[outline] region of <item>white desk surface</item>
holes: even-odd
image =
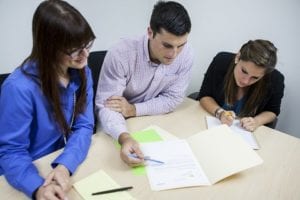
[[[126,186],[130,185],[135,188],[130,191],[131,195],[137,199],[144,200],[153,199],[157,200],[196,199],[222,200],[226,199],[231,200],[237,200],[241,199],[246,200],[260,199],[265,200],[300,200],[300,139],[273,129],[262,126],[254,132],[261,148],[257,151],[264,161],[262,165],[247,170],[229,177],[211,186],[194,187],[155,192],[150,190],[150,186],[146,175],[140,176],[133,175],[130,169],[119,157],[119,151],[115,147],[112,138],[100,131],[93,136],[92,144],[87,158],[72,177],[73,182],[81,179],[92,173],[102,169],[114,179],[118,184]],[[184,138],[200,131],[206,129],[205,120],[204,118],[207,114],[196,101],[186,98],[184,102],[173,112],[166,115],[138,117],[127,120],[130,132],[137,131],[152,125],[157,125],[180,138]],[[0,198],[5,200],[24,199],[28,199],[25,195],[11,187],[6,181],[4,176],[0,176]],[[42,175],[46,175],[51,170],[50,163],[61,151],[55,152],[35,161]],[[82,199],[73,188],[68,195],[68,200],[76,200]]]

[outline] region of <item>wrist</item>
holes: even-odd
[[[225,110],[222,108],[220,107],[216,109],[214,113],[214,116],[219,119],[220,119],[222,115]]]
[[[131,138],[130,134],[126,132],[122,132],[124,133],[121,133],[118,139],[119,144],[121,145],[127,140]]]
[[[131,117],[135,117],[136,115],[136,108],[134,104],[131,104]]]

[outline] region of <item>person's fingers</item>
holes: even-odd
[[[42,199],[51,200],[63,200],[65,198],[65,194],[64,193],[60,187],[61,186],[56,185],[52,183],[52,184],[47,186],[47,188],[45,188],[45,190],[42,195]]]
[[[68,191],[69,187],[69,179],[63,176],[57,175],[56,177],[55,175],[55,180],[60,187],[61,187],[63,191]]]
[[[138,144],[137,144],[133,146],[133,151],[137,156],[139,158],[143,159],[144,157],[144,155],[140,148]]]
[[[46,176],[48,177],[46,177],[44,182],[43,185],[44,186],[45,186],[49,185],[52,181],[54,176],[54,172],[52,171],[51,173]]]
[[[120,107],[121,106],[121,102],[119,101],[109,101],[105,103],[106,108],[107,106],[112,107]]]
[[[56,196],[60,199],[63,200],[65,199],[65,194],[63,190],[59,185],[55,185],[54,187]]]
[[[137,142],[131,138],[127,138],[123,143],[121,149],[121,156],[122,160],[130,166],[137,165],[139,165],[143,163],[144,162],[143,157],[143,155],[141,151],[138,146]],[[134,156],[128,156],[133,154],[137,156],[136,157],[135,159]]]
[[[119,100],[119,101],[124,99],[124,97],[120,96],[112,96],[107,99],[107,100],[111,101],[112,100]]]
[[[108,107],[110,110],[118,112],[122,112],[122,108],[120,107]]]

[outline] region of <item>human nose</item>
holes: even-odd
[[[168,57],[173,58],[175,58],[177,56],[178,50],[177,48],[173,48],[171,49],[170,49],[168,53]]]
[[[80,53],[81,56],[88,57],[89,55],[90,50],[87,48],[83,48]]]
[[[249,76],[244,76],[242,80],[243,84],[245,85],[249,85],[251,81],[251,77]]]

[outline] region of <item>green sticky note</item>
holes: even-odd
[[[139,131],[131,134],[131,135],[134,139],[140,143],[152,142],[161,141],[162,139],[158,133],[153,129],[149,129],[147,130]],[[139,166],[132,168],[132,171],[134,175],[145,175],[146,173],[146,171],[145,166]]]
[[[162,139],[158,133],[153,129],[149,129],[147,130],[139,131],[131,134],[132,137],[137,141],[141,143],[148,142],[150,142],[161,141]]]
[[[137,142],[142,143],[151,142],[162,141],[162,139],[158,133],[153,129],[148,129],[146,130],[138,131],[131,134],[132,138],[134,138]],[[134,175],[145,175],[146,173],[146,171],[145,166],[137,166],[132,168],[132,171]],[[120,148],[120,144],[116,142],[117,148]]]

